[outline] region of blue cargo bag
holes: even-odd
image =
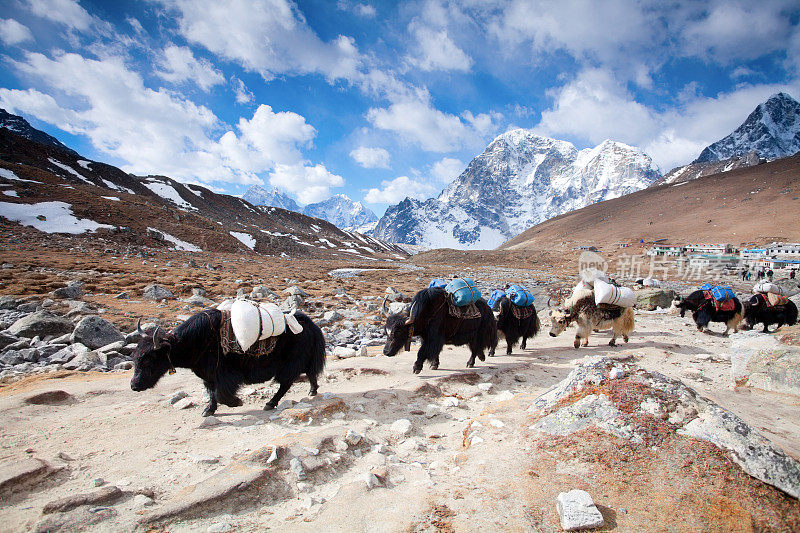
[[[726,286],[715,286],[710,289],[713,297],[718,301],[722,301],[735,298],[735,294],[731,288]]]
[[[448,285],[448,280],[442,279],[433,279],[430,283],[428,288],[444,288]]]
[[[477,301],[481,296],[480,292],[472,279],[468,278],[456,278],[447,284],[445,291],[451,294],[453,303],[459,307],[468,305]]]
[[[527,307],[533,305],[535,296],[523,286],[514,284],[510,286],[507,290],[510,299],[516,306],[523,307]]]
[[[700,288],[700,290],[708,290],[708,291],[712,290],[713,286],[713,285],[709,283],[704,283]]]
[[[506,296],[505,290],[499,289],[495,289],[492,293],[490,298],[487,303],[491,310],[495,310],[495,306],[499,303],[499,300]]]

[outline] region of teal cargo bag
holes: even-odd
[[[469,278],[455,278],[445,287],[445,291],[451,295],[453,303],[459,307],[468,305],[476,302],[482,296],[474,281]]]
[[[509,298],[513,304],[519,307],[527,307],[533,305],[535,296],[523,286],[514,284],[507,289],[507,293]]]
[[[711,288],[711,292],[714,299],[718,301],[722,301],[735,298],[735,295],[731,287],[725,286],[715,286]]]

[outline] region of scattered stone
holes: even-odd
[[[409,434],[412,428],[412,424],[410,420],[406,419],[400,419],[391,424],[390,429],[391,432],[398,435],[405,435]]]
[[[279,416],[286,420],[294,422],[307,422],[312,419],[317,420],[325,417],[329,417],[338,412],[345,412],[347,409],[347,405],[344,400],[338,397],[322,398],[317,397],[311,404],[305,402],[301,402],[286,408],[281,411]]]
[[[449,396],[444,398],[442,402],[444,407],[458,407],[460,402],[461,401],[457,398],[452,396]]]
[[[584,529],[592,529],[604,526],[604,520],[602,515],[595,505],[591,497],[586,491],[575,489],[568,492],[560,492],[557,498],[557,511],[560,518],[562,529],[566,531],[572,531]]]
[[[501,428],[505,426],[505,424],[501,421],[497,419],[491,419],[490,421],[490,425],[493,427],[497,428]]]
[[[119,347],[124,346],[125,340],[124,336],[112,323],[105,319],[98,316],[87,316],[80,321],[73,332],[72,341],[81,343],[91,349],[97,349],[115,343],[120,343]]]
[[[169,402],[169,403],[173,405],[175,404],[182,399],[188,397],[188,393],[182,390],[179,390],[170,397]]]
[[[519,373],[515,373],[514,376],[515,381],[520,382],[525,382],[527,381],[527,377],[523,374]]]
[[[81,298],[84,294],[82,282],[70,282],[67,286],[54,290],[52,294],[56,298],[73,300]]]
[[[151,506],[155,503],[153,499],[143,494],[137,494],[132,500],[132,506],[135,508],[141,508]]]
[[[486,383],[480,383],[477,385],[478,389],[482,391],[487,392],[493,387],[493,383],[484,382]]]
[[[219,463],[219,459],[215,457],[209,456],[205,456],[191,455],[190,453],[190,458],[194,463],[199,464],[205,464],[210,465]]]
[[[233,528],[228,522],[220,522],[213,524],[206,529],[207,533],[224,533],[229,531]]]
[[[364,481],[368,490],[378,487],[383,486],[383,484],[379,478],[374,473],[368,472],[363,475],[362,478]]]
[[[334,357],[341,359],[345,359],[357,356],[358,352],[354,349],[340,346],[334,348],[333,353]]]
[[[53,336],[58,336],[72,332],[74,327],[72,323],[69,319],[57,316],[45,310],[35,312],[16,321],[7,329],[6,333],[16,336],[30,338],[36,336],[42,337]]]
[[[106,484],[106,481],[102,478],[95,478],[94,481],[94,486],[96,487],[100,487]]]
[[[101,488],[94,492],[71,495],[51,501],[45,505],[42,511],[45,514],[56,512],[65,512],[84,505],[94,505],[113,502],[120,498],[123,493],[117,486],[110,486]]]
[[[184,397],[173,404],[175,408],[180,409],[186,409],[195,405],[194,401],[190,398],[186,397]]]
[[[344,439],[346,443],[350,446],[355,446],[361,443],[363,439],[363,435],[348,429],[345,435]]]
[[[148,300],[159,301],[166,299],[176,299],[173,293],[164,287],[157,284],[151,284],[146,286],[143,292],[143,297]]]
[[[623,378],[626,374],[625,370],[619,367],[613,367],[609,373],[609,378],[612,379],[619,379]]]
[[[658,308],[667,309],[671,307],[676,295],[675,291],[671,290],[657,289],[646,289],[636,292],[636,308],[652,311]]]
[[[295,457],[290,460],[290,470],[294,473],[297,478],[297,480],[301,481],[306,479],[306,474],[303,468],[303,464],[299,459]]]
[[[129,299],[130,297],[128,292],[123,291],[114,296],[114,299]]]
[[[308,294],[297,286],[291,286],[283,291],[284,293],[289,295],[292,296],[299,296],[302,298],[307,298]]]
[[[393,302],[388,305],[388,310],[389,314],[396,314],[405,312],[409,306],[408,304],[398,301],[397,302]]]

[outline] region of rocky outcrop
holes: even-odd
[[[800,397],[800,348],[786,346],[779,343],[773,335],[752,331],[746,331],[731,335],[731,378],[734,383],[741,386],[748,386],[775,392],[790,394]]]
[[[561,382],[536,399],[530,409],[540,417],[532,427],[547,434],[568,435],[591,426],[631,442],[647,444],[654,434],[652,424],[660,425],[660,431],[699,439],[710,442],[728,453],[729,457],[749,475],[796,498],[800,498],[800,464],[746,424],[742,419],[703,397],[680,381],[604,358],[595,356],[587,358]]]

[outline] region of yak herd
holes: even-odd
[[[219,403],[232,407],[243,405],[236,392],[242,385],[266,382],[275,379],[280,388],[265,406],[265,410],[273,409],[301,374],[305,374],[310,384],[310,396],[317,394],[318,378],[325,366],[326,355],[324,334],[308,315],[296,311],[295,316],[303,331],[295,334],[288,329],[278,336],[268,353],[259,354],[224,352],[220,345],[222,310],[208,309],[195,314],[169,333],[159,327],[146,333],[136,324],[142,338],[133,354],[134,374],[131,380],[132,391],[151,389],[167,372],[174,373],[175,367],[188,368],[203,381],[210,398],[202,416],[213,416]],[[421,343],[412,369],[415,374],[420,373],[426,360],[432,369],[438,368],[440,353],[445,345],[468,345],[470,352],[467,367],[474,367],[476,358],[485,361],[485,353],[493,357],[498,343],[498,332],[503,334],[507,344],[506,353],[511,354],[513,346],[519,341],[524,349],[528,340],[540,332],[540,321],[534,305],[522,313],[508,298],[500,299],[498,317],[483,299],[475,301],[476,312],[469,316],[455,316],[448,304],[449,295],[443,288],[429,287],[418,292],[405,311],[389,314],[384,300],[383,312],[386,317],[384,355],[393,357],[403,349],[409,351],[412,337],[420,337]],[[723,306],[710,297],[708,291],[699,290],[673,302],[682,316],[690,310],[699,331],[705,331],[711,321],[726,324],[725,336],[731,330],[750,329],[760,322],[767,333],[769,325],[793,325],[799,316],[796,305],[790,299],[775,306],[764,294],[756,294],[742,304],[737,298]],[[620,335],[626,343],[634,327],[634,308],[596,304],[591,290],[577,290],[558,306],[548,304],[552,326],[549,334],[555,338],[574,322],[578,326],[573,347],[587,346],[590,334],[602,330],[611,330],[612,338],[608,345],[613,346]]]

